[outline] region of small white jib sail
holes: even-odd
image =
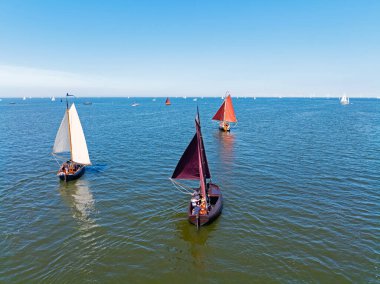
[[[57,154],[61,153],[70,152],[72,161],[78,164],[87,165],[91,165],[91,163],[88,152],[86,141],[79,117],[74,102],[69,109],[67,109],[63,118],[56,136],[55,141],[53,148],[53,154]]]

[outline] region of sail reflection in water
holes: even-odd
[[[80,220],[81,228],[85,229],[89,229],[96,226],[95,221],[90,216],[96,213],[95,206],[95,201],[89,187],[89,181],[82,179],[84,180],[78,180],[73,183],[60,183],[60,191],[61,195],[65,201],[71,207],[73,216],[78,222]]]
[[[218,147],[219,156],[222,163],[222,166],[227,166],[226,170],[230,169],[234,162],[234,152],[235,136],[233,133],[229,132],[223,132],[219,131],[214,134],[215,141]]]
[[[177,233],[180,239],[181,239],[188,243],[189,251],[194,263],[197,269],[206,270],[208,269],[204,265],[207,261],[207,255],[205,252],[205,247],[210,236],[212,240],[212,232],[215,231],[218,222],[209,225],[206,230],[194,230],[193,226],[191,226],[188,222],[184,221],[180,221],[176,223]]]

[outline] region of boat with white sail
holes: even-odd
[[[80,177],[84,174],[86,166],[91,165],[86,141],[81,123],[74,103],[72,103],[70,108],[67,100],[68,94],[66,96],[66,110],[57,133],[54,144],[52,153],[55,157],[66,160],[60,167],[57,174],[61,180],[68,181],[76,179]],[[71,157],[65,157],[69,152]],[[65,156],[57,156],[61,154]]]

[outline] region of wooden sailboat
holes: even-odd
[[[232,99],[230,94],[229,93],[225,99],[224,99],[223,103],[217,112],[212,119],[215,120],[220,121],[219,128],[222,131],[230,131],[230,123],[237,123],[237,121],[232,102]]]
[[[168,96],[165,102],[166,105],[171,105],[170,98],[169,100]]]
[[[199,180],[200,184],[198,188],[193,189],[192,197],[188,207],[188,220],[199,228],[202,225],[210,223],[220,215],[223,207],[223,200],[221,191],[218,185],[211,182],[211,176],[208,164],[202,136],[198,111],[195,121],[196,132],[190,143],[183,154],[176,167],[171,178],[174,184],[181,186],[176,180],[178,179],[187,180]]]
[[[57,173],[57,174],[61,180],[68,181],[76,179],[82,176],[85,171],[85,166],[91,165],[88,152],[86,141],[78,114],[74,102],[69,109],[67,99],[68,93],[66,96],[66,111],[59,128],[56,136],[52,154],[58,157],[57,154],[70,152],[70,159],[63,163]]]

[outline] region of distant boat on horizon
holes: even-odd
[[[344,105],[348,105],[349,103],[349,98],[344,94],[340,99],[340,104]]]
[[[171,105],[171,103],[169,98],[168,96],[165,102],[165,105]]]
[[[130,106],[134,107],[139,106],[139,103],[134,103]]]
[[[197,98],[194,98],[193,101],[197,101]]]
[[[82,103],[85,105],[92,105],[92,102],[90,101],[86,101]]]
[[[222,131],[230,131],[230,123],[237,123],[235,112],[233,107],[231,95],[227,92],[226,94],[227,96],[222,104],[212,119],[213,120],[215,120],[220,121],[219,128]]]
[[[178,183],[175,179],[188,180],[199,180],[199,187],[193,189],[192,196],[188,206],[188,218],[189,222],[197,226],[197,230],[203,225],[210,223],[218,217],[221,213],[223,205],[223,198],[219,186],[211,182],[211,174],[209,169],[205,150],[202,135],[198,108],[195,122],[196,132],[179,161],[170,179],[176,187],[186,188]],[[210,182],[206,182],[208,178]]]
[[[23,100],[25,101],[26,99],[25,95],[22,99]]]
[[[85,173],[85,167],[92,164],[91,163],[88,152],[86,141],[79,117],[74,103],[73,102],[69,109],[67,98],[70,94],[66,94],[66,111],[57,132],[52,152],[53,156],[63,159],[65,157],[60,157],[56,154],[66,153],[70,152],[70,159],[62,164],[57,173],[58,177],[65,182],[80,178]]]
[[[56,100],[54,96],[51,98],[51,101],[55,102],[54,101]]]

